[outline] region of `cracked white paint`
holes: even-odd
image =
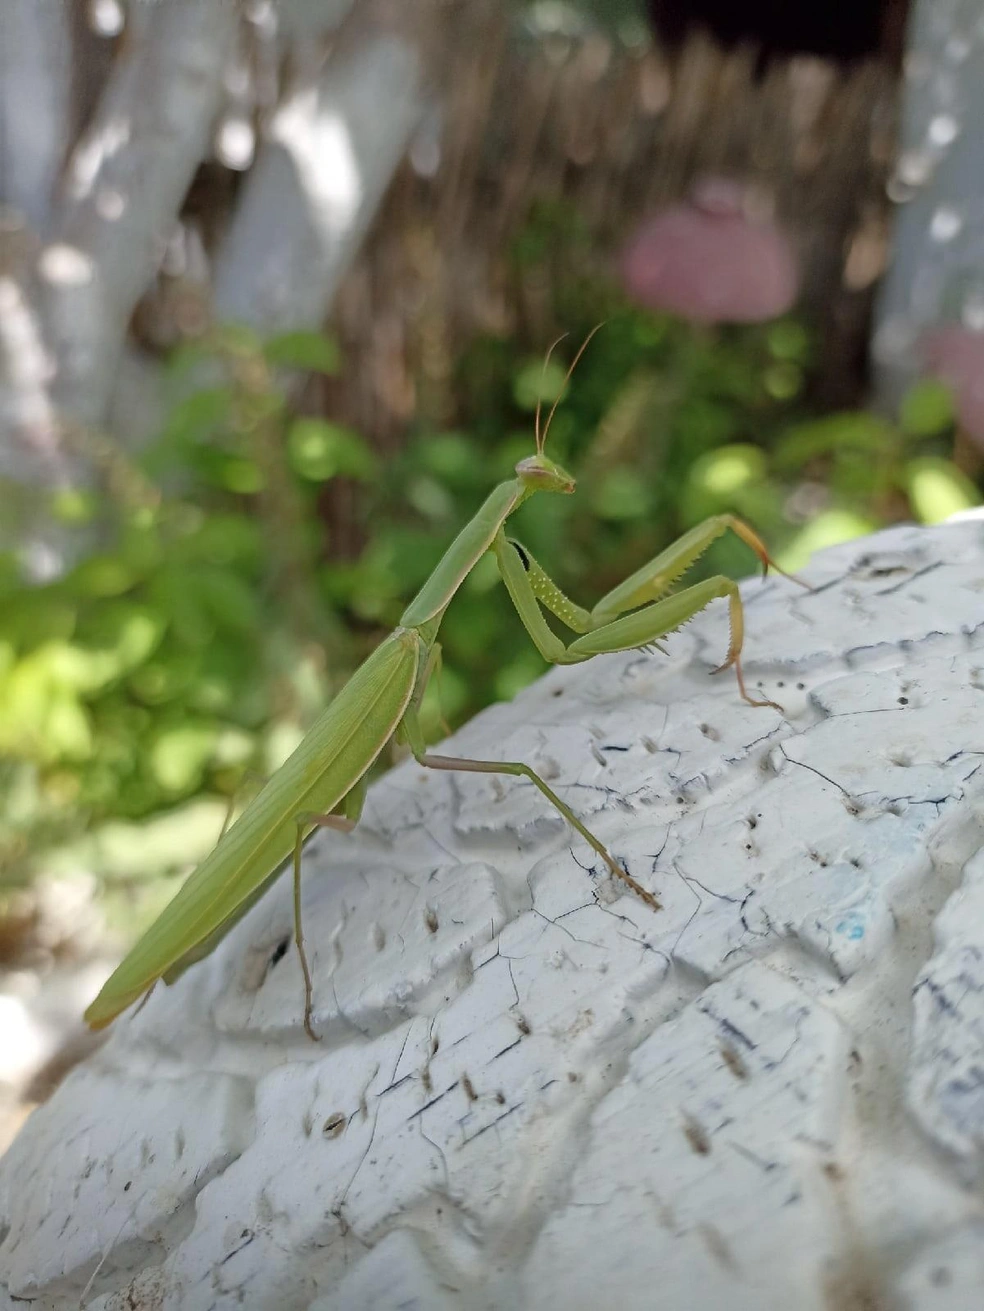
[[[108,1044],[33,1117],[0,1167],[0,1298],[30,1298],[35,1311],[143,1306],[201,1311],[239,1306],[324,1311],[625,1307],[666,1311],[831,1311],[876,1305],[912,1311],[979,1311],[984,1121],[984,840],[984,522],[936,529],[900,528],[821,554],[807,571],[811,594],[780,581],[747,584],[746,675],[787,713],[741,704],[730,676],[707,678],[726,646],[726,612],[712,610],[671,641],[669,658],[631,653],[552,673],[509,705],[495,707],[455,736],[454,753],[528,760],[542,771],[663,905],[659,914],[611,883],[528,783],[398,768],[372,790],[359,832],[316,838],[305,861],[306,936],[314,966],[316,1046],[303,1034],[288,880],[284,878],[209,958],[117,1026]]]

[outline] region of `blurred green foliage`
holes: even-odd
[[[938,383],[920,383],[906,398],[896,423],[868,413],[811,414],[807,398],[813,344],[803,326],[791,319],[751,329],[697,330],[626,306],[607,297],[560,308],[573,330],[549,362],[507,339],[479,339],[462,352],[452,386],[459,420],[453,431],[417,427],[397,457],[380,462],[367,435],[291,408],[288,384],[301,372],[344,368],[333,342],[317,334],[294,333],[264,343],[231,328],[174,360],[176,378],[208,365],[213,374],[175,406],[157,443],[134,466],[105,442],[92,447],[109,492],[58,494],[51,510],[69,524],[92,524],[98,542],[66,577],[39,587],[25,584],[15,557],[0,557],[0,886],[16,886],[40,871],[92,870],[110,886],[129,887],[195,861],[208,849],[247,771],[270,774],[338,686],[397,619],[450,540],[495,484],[531,451],[535,408],[562,398],[550,426],[548,452],[580,478],[574,497],[538,497],[518,514],[513,529],[564,588],[586,605],[704,517],[731,510],[753,523],[786,568],[797,568],[818,548],[907,516],[931,523],[978,501],[978,489],[951,463],[952,417],[948,393]],[[490,556],[469,576],[443,622],[443,675],[424,705],[431,737],[530,682],[543,667],[504,594]],[[325,495],[341,479],[355,498],[361,540],[349,559],[337,552]],[[747,548],[729,536],[715,543],[696,573],[746,574],[756,563]],[[600,309],[607,318],[565,390],[565,368]],[[516,248],[518,265],[545,258],[533,229]]]

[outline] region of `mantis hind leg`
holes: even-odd
[[[302,972],[305,992],[304,1027],[307,1034],[313,1041],[320,1041],[312,1026],[313,998],[313,983],[304,943],[302,921],[301,866],[304,840],[313,828],[323,828],[349,833],[356,825],[361,814],[367,789],[367,779],[362,778],[339,803],[339,813],[327,814],[301,814],[296,817],[296,834],[293,855],[293,891],[294,937]]]
[[[422,752],[415,755],[419,763],[427,767],[446,771],[499,774],[526,777],[546,798],[602,859],[613,876],[624,883],[655,911],[661,909],[661,904],[654,895],[644,888],[613,858],[606,848],[536,772],[530,766],[520,762],[487,761],[444,756]]]

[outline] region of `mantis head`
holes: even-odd
[[[515,467],[515,474],[527,492],[546,491],[569,494],[575,490],[575,480],[571,474],[540,451],[522,460]]]

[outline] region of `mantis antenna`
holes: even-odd
[[[540,424],[542,399],[538,393],[535,414],[535,440],[537,453],[542,455],[546,433],[541,436]],[[569,334],[563,333],[551,343],[546,353],[541,372],[541,382],[554,350]]]
[[[594,335],[604,326],[606,321],[602,321],[592,328],[580,346],[566,374],[560,391],[553,403],[541,435],[540,426],[541,403],[538,397],[535,419],[535,433],[537,450],[539,454],[543,453],[547,436],[556,411],[576,367]],[[544,371],[554,349],[569,334],[562,334],[549,348],[544,363]]]

